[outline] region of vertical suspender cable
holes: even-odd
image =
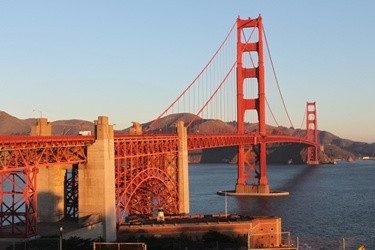
[[[269,47],[267,40],[267,39],[264,27],[263,25],[263,34],[264,36],[267,49],[271,64],[273,72],[278,89],[286,114],[290,123],[291,127],[294,127],[290,117],[284,100],[279,84],[278,80],[274,66],[272,58]]]
[[[270,111],[272,117],[277,126],[279,126],[279,123],[278,123],[274,114],[271,108],[267,99],[268,98],[265,98],[267,106]],[[251,61],[252,67],[255,68],[255,64],[250,52],[248,53]],[[244,32],[242,28],[242,34],[245,40],[246,40],[246,37]]]
[[[209,61],[201,71],[196,77],[188,86],[175,100],[172,104],[157,117],[149,126],[145,131],[146,133],[149,128],[150,128],[157,122],[158,122],[160,118],[168,112],[174,104],[180,100],[180,99],[194,84],[206,70],[211,63],[217,55],[224,45],[228,39],[230,35],[233,31],[236,26],[236,22],[234,22],[234,23],[224,40],[215,53]]]

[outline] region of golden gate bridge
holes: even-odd
[[[0,237],[28,237],[37,235],[37,221],[66,218],[78,218],[95,213],[95,207],[105,206],[96,211],[107,220],[106,227],[110,228],[114,223],[120,226],[127,216],[138,214],[153,214],[162,207],[166,214],[173,215],[189,213],[189,201],[187,163],[187,151],[232,146],[238,147],[238,176],[234,192],[266,194],[270,192],[267,175],[266,152],[268,143],[299,143],[307,146],[307,164],[318,164],[318,154],[319,144],[316,107],[315,102],[306,102],[306,131],[296,136],[270,134],[266,127],[266,113],[270,114],[276,124],[279,125],[266,97],[264,47],[266,47],[279,94],[289,122],[293,126],[280,89],[265,34],[261,16],[254,19],[237,19],[219,48],[197,76],[169,107],[143,129],[137,122],[129,134],[113,134],[113,128],[106,117],[100,117],[95,123],[95,136],[51,136],[46,119],[40,118],[31,136],[0,136]],[[206,119],[227,121],[236,126],[232,132],[210,131],[210,123],[205,123]],[[49,203],[43,198],[46,192],[63,197],[63,201],[52,200],[52,205],[64,211],[56,217],[42,207]],[[189,113],[191,118],[184,121],[167,121],[175,113]],[[247,131],[246,124],[251,120],[256,122],[257,130]],[[107,214],[114,214],[115,222],[112,216],[109,220]],[[49,184],[44,183],[47,177],[51,179]],[[47,127],[47,133],[40,132]],[[171,123],[177,126],[172,128]]]

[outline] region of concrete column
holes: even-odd
[[[178,188],[180,196],[179,207],[179,214],[187,214],[190,212],[189,195],[189,183],[188,162],[188,158],[187,135],[187,130],[185,126],[183,121],[179,121],[177,124],[177,131],[179,139],[178,165]]]
[[[103,222],[104,239],[107,241],[116,241],[116,216],[115,193],[115,176],[114,153],[114,139],[113,126],[108,124],[108,117],[101,116],[95,123],[95,135],[96,139],[94,143],[88,147],[87,155],[88,157],[87,166],[79,169],[79,202],[78,200],[79,222],[85,224],[90,223],[90,220],[95,220],[95,217]]]
[[[132,135],[142,135],[143,131],[142,130],[142,125],[140,123],[136,122],[132,122],[133,126],[132,129],[131,127],[129,133]]]
[[[60,166],[54,166],[47,168],[39,168],[37,176],[38,185],[37,192],[37,200],[38,222],[55,222],[61,220],[64,216],[64,179],[66,170]]]
[[[31,135],[34,136],[51,136],[52,132],[51,134],[52,128],[50,122],[48,122],[47,118],[39,118],[36,120],[36,124],[31,128]]]
[[[38,183],[37,196],[37,200],[38,222],[55,222],[63,218],[64,214],[64,178],[66,170],[61,166],[54,166],[49,168],[44,167],[38,169],[37,179]],[[35,125],[32,126],[31,133],[32,136],[51,136],[51,132],[52,130],[51,125],[46,118],[38,118]]]

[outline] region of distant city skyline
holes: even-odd
[[[234,1],[189,1],[179,2],[166,0],[162,2],[148,1],[78,1],[53,2],[49,1],[0,1],[0,109],[21,119],[44,116],[51,121],[69,119],[80,119],[92,121],[100,115],[109,116],[111,123],[116,124],[116,129],[123,129],[130,126],[132,121],[144,123],[156,118],[182,91],[200,71],[221,43],[238,16],[242,18],[262,16],[281,88],[293,122],[299,125],[303,117],[303,111],[306,101],[317,101],[319,130],[328,131],[340,137],[358,141],[375,142],[375,115],[372,109],[375,105],[375,72],[373,68],[375,55],[375,17],[373,13],[375,2],[371,1]],[[288,122],[282,122],[282,126],[288,126]]]

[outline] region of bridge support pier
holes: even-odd
[[[179,139],[178,163],[178,189],[180,197],[179,202],[179,214],[187,214],[190,212],[189,187],[189,183],[188,162],[188,158],[187,135],[187,130],[185,126],[183,121],[179,121],[177,124],[177,131]]]
[[[66,171],[63,167],[59,166],[55,166],[48,168],[39,168],[37,176],[38,184],[37,194],[38,218],[38,222],[55,222],[61,220],[64,216],[64,179]]]
[[[36,120],[36,125],[32,126],[31,131],[31,136],[51,136],[52,134],[52,127],[50,123],[51,122],[48,122],[47,118],[39,118],[37,119]]]
[[[114,139],[113,126],[108,124],[108,117],[101,116],[95,123],[95,142],[88,147],[87,158],[88,156],[87,167],[79,169],[78,179],[79,177],[79,199],[78,203],[79,219],[80,222],[86,224],[94,223],[98,220],[102,220],[104,233],[104,239],[107,241],[116,241],[116,215],[115,192],[115,180]]]
[[[236,184],[236,193],[243,194],[265,194],[270,193],[269,185],[250,184]]]
[[[37,192],[37,200],[38,222],[55,222],[63,218],[64,214],[64,178],[66,170],[61,166],[54,166],[50,168],[39,168],[37,176],[38,187]],[[47,118],[38,118],[35,125],[31,128],[31,136],[51,136],[52,134],[51,124],[48,122]]]

